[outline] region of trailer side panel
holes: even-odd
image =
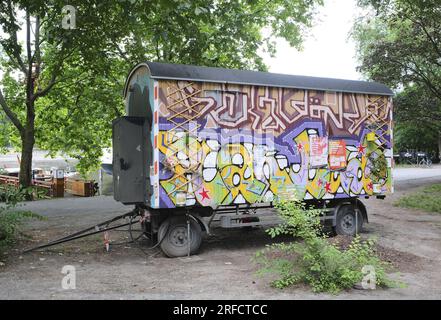
[[[156,84],[158,88],[155,110],[158,114],[158,123],[155,148],[158,169],[157,176],[159,184],[155,186],[156,196],[160,199],[155,207],[168,208],[185,205],[215,206],[220,205],[267,202],[294,196],[303,199],[330,199],[383,194],[392,191],[391,169],[392,165],[391,124],[392,101],[389,96],[246,85],[168,80],[157,80]]]

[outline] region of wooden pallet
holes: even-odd
[[[95,181],[91,180],[84,180],[78,179],[66,178],[65,180],[64,187],[64,191],[67,193],[78,196],[87,197],[91,197],[95,195],[96,191],[94,185],[95,185]]]

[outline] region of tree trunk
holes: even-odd
[[[33,150],[35,142],[34,132],[35,134],[34,125],[35,116],[34,107],[34,102],[29,98],[28,102],[26,106],[27,110],[26,124],[24,130],[21,135],[22,144],[21,157],[20,167],[19,182],[22,187],[29,187],[32,182],[32,162]]]
[[[21,131],[21,138],[22,144],[20,168],[19,178],[19,182],[22,187],[29,187],[32,183],[32,154],[35,141],[34,135],[35,105],[34,86],[35,74],[33,74],[33,60],[31,38],[31,18],[30,13],[27,9],[26,14],[26,38],[27,60],[26,85],[26,121],[24,127]],[[37,43],[40,40],[36,39]]]
[[[441,161],[441,130],[438,134],[438,157]]]
[[[22,145],[21,156],[20,167],[19,182],[22,187],[27,187],[31,185],[32,181],[32,161],[34,142],[34,134],[33,129],[26,128],[26,132],[22,139]]]

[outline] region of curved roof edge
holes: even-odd
[[[123,90],[123,96],[125,100],[127,94],[128,88],[129,83],[132,76],[138,68],[142,67],[140,66],[146,67],[151,77],[151,72],[148,63],[144,62],[138,64],[131,69],[127,77],[126,78]]]
[[[138,65],[135,69],[141,65],[147,65],[153,79],[186,80],[206,82],[226,83],[248,85],[266,86],[314,90],[356,93],[384,95],[392,96],[394,94],[391,89],[383,84],[375,82],[350,80],[327,78],[272,73],[246,70],[228,69],[213,67],[206,67],[189,65],[152,62],[146,62]]]

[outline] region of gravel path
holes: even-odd
[[[269,287],[268,279],[255,276],[256,267],[251,260],[255,252],[272,242],[262,229],[250,231],[214,229],[214,235],[206,239],[199,254],[188,258],[169,259],[153,249],[144,253],[138,247],[116,246],[108,254],[104,250],[101,236],[84,239],[45,251],[22,255],[17,251],[12,252],[5,265],[0,268],[0,299],[202,299],[441,299],[441,215],[396,207],[391,204],[400,196],[416,190],[429,183],[441,182],[441,175],[432,172],[429,178],[415,180],[410,172],[407,176],[411,179],[396,179],[396,193],[384,200],[371,199],[363,200],[368,209],[370,222],[366,227],[365,235],[377,237],[384,258],[392,261],[402,273],[392,275],[408,284],[405,288],[383,289],[369,291],[351,290],[338,295],[314,294],[307,288],[293,288],[278,290]],[[103,196],[92,198],[69,198],[28,203],[25,207],[48,217],[46,221],[31,222],[27,230],[39,244],[46,241],[125,212],[131,209],[114,201],[111,197]],[[76,290],[64,290],[61,286],[63,275],[61,271],[64,265],[73,265],[76,269]],[[24,248],[33,244],[28,242],[21,244]],[[110,236],[117,237],[120,233],[114,232]]]

